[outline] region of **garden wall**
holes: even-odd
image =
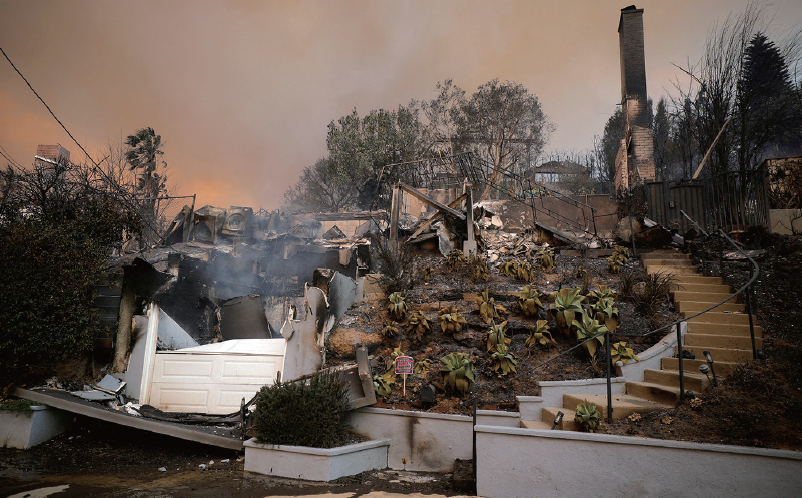
[[[709,490],[717,496],[772,497],[796,496],[802,488],[802,453],[782,450],[762,449],[583,433],[509,428],[477,425],[477,494],[486,498],[507,498],[539,496],[581,496],[589,494],[603,496],[687,496]]]

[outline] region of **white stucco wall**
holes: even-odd
[[[799,496],[802,485],[802,453],[798,452],[682,442],[573,432],[520,429],[477,425],[477,495],[487,498],[526,498],[536,496],[601,496],[634,497],[664,496],[781,497]]]

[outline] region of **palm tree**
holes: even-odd
[[[138,180],[138,188],[144,191],[147,196],[156,197],[164,184],[165,178],[156,172],[159,163],[158,157],[164,154],[160,135],[156,135],[153,128],[148,127],[139,130],[133,135],[128,136],[125,142],[130,148],[126,153],[126,160],[129,164],[132,171],[141,170]]]
[[[130,148],[125,154],[125,158],[129,165],[131,171],[140,171],[137,180],[137,189],[143,192],[145,197],[143,217],[147,224],[151,224],[155,219],[155,199],[165,187],[166,175],[157,173],[157,168],[159,164],[159,156],[163,155],[161,136],[156,134],[152,127],[140,129],[133,135],[128,136],[125,142]],[[161,161],[164,166],[167,164]]]

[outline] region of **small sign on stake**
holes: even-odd
[[[405,392],[406,376],[413,373],[414,363],[414,359],[409,356],[398,356],[395,360],[395,371],[396,375],[403,374],[403,395],[405,398]]]

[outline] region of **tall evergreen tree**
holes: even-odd
[[[767,156],[782,154],[799,140],[802,123],[802,110],[796,97],[785,59],[776,45],[759,31],[753,37],[744,51],[742,73],[738,83],[735,104],[735,113],[736,117],[735,136],[738,166],[741,172],[754,168]]]

